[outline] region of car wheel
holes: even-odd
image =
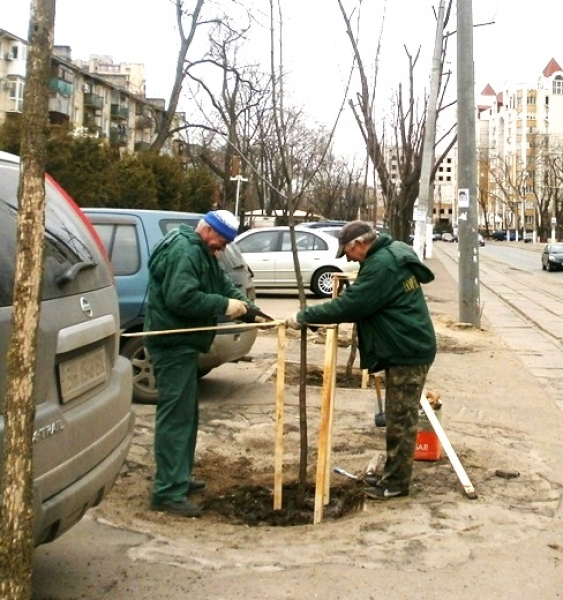
[[[337,272],[342,272],[337,269],[327,268],[320,268],[313,276],[311,282],[311,289],[316,296],[320,298],[328,298],[332,297],[333,289],[333,280],[332,273]]]
[[[133,401],[142,404],[157,404],[158,394],[156,380],[148,352],[145,348],[142,337],[131,337],[123,346],[120,353],[131,361],[133,370]]]
[[[552,264],[549,261],[547,264],[547,271],[550,272],[553,270]]]

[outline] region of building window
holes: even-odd
[[[556,95],[563,95],[563,77],[559,75],[554,78],[553,83],[553,94]]]

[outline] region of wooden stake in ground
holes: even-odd
[[[278,349],[277,368],[276,391],[276,431],[274,461],[274,500],[273,509],[279,511],[282,507],[283,471],[283,440],[284,418],[285,384],[285,360],[286,338],[286,330],[285,325],[283,322],[278,325]]]
[[[335,380],[334,375],[336,367],[337,326],[333,325],[328,329],[326,338],[321,410],[318,445],[314,513],[314,524],[319,524],[322,520],[325,501],[325,484],[326,478],[331,476],[327,471],[327,459],[330,436],[330,432],[332,405],[334,396],[333,389]]]

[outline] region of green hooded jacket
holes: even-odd
[[[351,286],[335,299],[300,311],[297,317],[300,322],[319,324],[357,322],[360,368],[374,372],[393,366],[432,364],[436,353],[436,335],[427,305],[420,284],[435,280],[432,271],[421,262],[412,248],[403,242],[394,241],[389,235],[382,234],[374,242],[361,265],[356,279]]]
[[[144,327],[144,331],[154,331],[216,326],[220,315],[224,315],[230,298],[242,300],[254,308],[254,303],[238,290],[199,235],[188,225],[182,224],[165,236],[153,249],[149,261],[149,279],[147,308]],[[149,350],[151,346],[172,346],[192,349],[196,352],[207,353],[215,337],[216,331],[202,331],[191,333],[148,336],[144,340]]]

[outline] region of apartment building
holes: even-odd
[[[563,152],[563,71],[555,59],[551,59],[540,75],[536,84],[508,84],[497,94],[489,84],[483,91],[478,101],[477,137],[478,177],[482,207],[481,219],[501,229],[539,230],[544,232],[551,227],[555,218],[561,211],[563,180],[560,163],[556,160]]]
[[[145,98],[145,89],[144,70],[141,64],[114,64],[111,57],[91,57],[90,61],[72,61],[71,48],[67,46],[55,46],[53,50],[51,78],[49,82],[49,119],[52,124],[68,124],[73,135],[95,137],[130,154],[149,147],[156,136],[156,123],[164,114],[166,102],[162,99]],[[22,112],[26,70],[27,42],[0,28],[0,124],[14,115]],[[181,144],[180,140],[170,139],[163,151],[169,154],[176,154]],[[183,125],[184,113],[177,113],[174,128]]]
[[[438,231],[449,230],[457,226],[457,145],[454,147],[443,160],[437,170],[434,182],[433,195],[433,209],[432,207],[434,229]],[[386,148],[384,152],[385,159],[387,163],[391,180],[395,184],[399,183],[399,150],[396,148]]]

